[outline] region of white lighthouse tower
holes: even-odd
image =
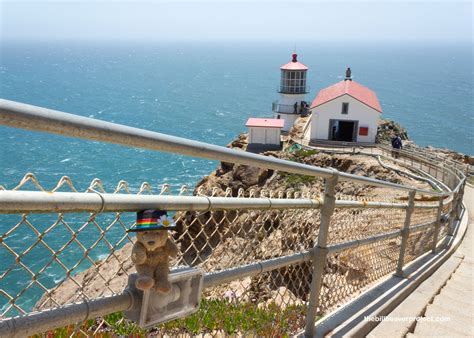
[[[279,100],[273,102],[272,108],[275,119],[284,119],[285,121],[282,131],[289,131],[296,119],[302,114],[306,114],[308,111],[308,107],[305,100],[305,95],[308,91],[308,87],[306,85],[306,75],[308,67],[301,63],[297,59],[297,53],[292,53],[292,61],[280,67],[281,71],[281,76],[279,90],[280,96]]]

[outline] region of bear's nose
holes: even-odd
[[[148,243],[147,241],[148,245],[152,246],[153,245],[155,244],[155,241],[148,241]]]

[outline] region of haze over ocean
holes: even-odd
[[[221,145],[225,145],[244,130],[247,117],[271,117],[271,103],[278,98],[279,67],[290,60],[293,45],[272,43],[202,42],[156,43],[135,42],[6,42],[2,43],[0,71],[0,97],[89,117]],[[310,42],[297,44],[298,59],[309,67],[308,82],[311,91],[306,100],[311,101],[319,90],[341,80],[348,65],[352,68],[354,79],[377,92],[383,111],[383,118],[395,120],[407,128],[410,138],[420,145],[448,148],[473,155],[473,85],[472,44],[400,44],[360,43],[338,44]],[[112,191],[120,180],[127,180],[135,193],[144,180],[156,187],[163,183],[192,186],[216,167],[216,162],[181,156],[57,136],[4,127],[0,127],[0,184],[12,189],[27,172],[34,172],[46,189],[52,189],[63,175],[69,176],[78,190],[84,191],[95,176],[100,178],[108,191]],[[13,248],[20,249],[35,238],[28,228],[11,237]],[[50,287],[60,280],[65,272],[52,265],[44,284]],[[10,274],[9,288],[20,289],[23,278],[20,272]],[[28,309],[41,295],[41,289],[31,289],[28,302],[21,304]],[[32,267],[45,265],[39,254],[26,259]],[[0,272],[8,267],[12,258],[2,250]],[[45,215],[36,217],[46,226],[55,220]],[[108,248],[103,248],[90,256],[98,259]],[[110,236],[120,237],[124,234],[117,228]],[[63,242],[62,235],[68,234],[58,232],[58,245]],[[73,262],[77,257],[70,252],[68,258]],[[7,216],[8,224],[12,224],[14,216]]]

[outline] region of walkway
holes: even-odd
[[[462,261],[440,292],[428,306],[425,313],[425,317],[448,317],[449,321],[443,322],[437,322],[421,321],[416,324],[413,334],[408,334],[407,337],[440,336],[447,336],[451,337],[462,336],[474,336],[474,292],[473,294],[474,280],[473,272],[474,264],[473,248],[474,244],[474,189],[466,185],[465,192],[465,203],[469,212],[468,228],[464,239],[460,246],[454,255],[463,256]]]

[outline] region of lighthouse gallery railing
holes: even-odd
[[[0,99],[0,121],[1,125],[181,154],[299,175],[325,181],[323,194],[290,191],[233,191],[201,190],[188,197],[185,188],[177,195],[169,194],[169,187],[165,185],[157,193],[145,182],[136,194],[131,194],[127,183],[122,181],[112,193],[107,193],[99,180],[93,180],[86,192],[78,192],[68,177],[63,177],[54,188],[45,189],[33,174],[29,174],[13,189],[0,188],[0,211],[3,215],[0,242],[0,251],[5,260],[0,272],[0,290],[1,308],[0,335],[21,335],[37,333],[74,323],[73,331],[91,335],[112,324],[106,314],[125,310],[132,304],[131,296],[116,282],[132,271],[130,260],[123,254],[134,240],[124,231],[133,224],[133,212],[150,207],[176,211],[175,220],[181,228],[176,238],[181,247],[181,254],[175,264],[198,266],[205,270],[204,299],[222,299],[230,307],[238,304],[251,307],[255,310],[272,308],[273,313],[263,334],[273,334],[276,325],[275,314],[282,319],[280,329],[293,332],[306,325],[306,334],[313,335],[315,318],[339,306],[379,279],[391,273],[402,274],[404,266],[429,250],[435,250],[441,239],[452,232],[455,219],[460,215],[465,176],[458,168],[442,162],[433,163],[422,155],[403,151],[399,160],[426,173],[434,180],[443,183],[445,191],[429,191],[337,171],[240,151]],[[349,182],[358,186],[377,186],[407,195],[397,199],[389,198],[365,199],[336,192],[336,187]],[[29,229],[33,242],[22,247],[11,247],[9,239],[18,235],[20,228]],[[50,258],[47,264],[35,271],[28,264],[39,246]],[[54,283],[47,279],[48,268],[53,265],[61,267],[64,276]],[[54,247],[48,241],[60,227],[68,234],[59,246]],[[29,305],[23,300],[33,288],[40,289],[44,296]],[[197,321],[205,322],[202,317],[215,315],[208,303]],[[382,147],[374,150],[387,157],[390,150]],[[52,217],[51,224],[44,224],[43,212]],[[103,316],[93,324],[82,326],[87,320]],[[99,258],[92,254],[99,249],[107,254]],[[32,184],[36,191],[22,189]],[[179,330],[175,327],[166,327],[162,330]],[[12,287],[11,283],[20,283],[19,288]]]

